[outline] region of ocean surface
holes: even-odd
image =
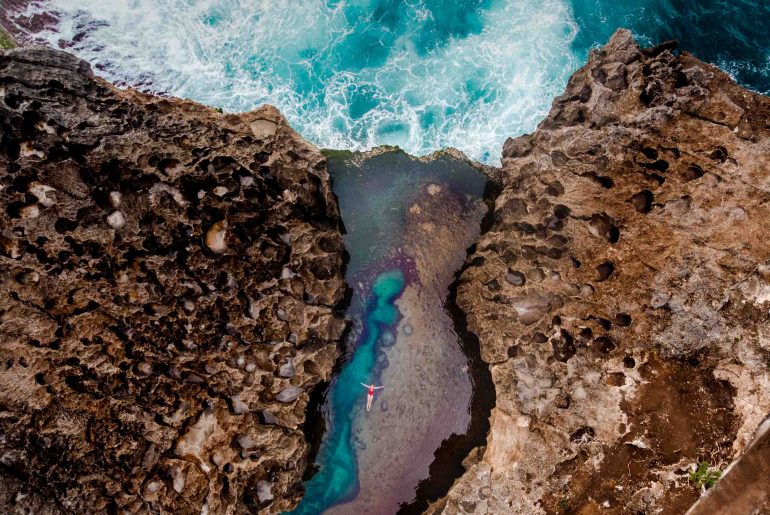
[[[27,37],[70,50],[94,64],[100,74],[114,82],[193,99],[229,111],[245,111],[267,102],[278,107],[304,137],[323,148],[364,149],[383,144],[398,145],[412,154],[423,155],[447,146],[457,147],[473,158],[490,163],[498,162],[504,139],[533,130],[592,47],[604,43],[618,26],[630,28],[644,45],[677,38],[684,49],[729,71],[741,83],[760,92],[770,92],[770,3],[766,0],[111,0],[38,0],[12,14]]]

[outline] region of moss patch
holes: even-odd
[[[344,159],[349,157],[353,155],[353,152],[349,150],[325,149],[321,149],[321,153],[328,159],[331,158],[335,158]]]
[[[11,49],[17,46],[13,39],[7,34],[4,30],[0,29],[0,49]]]

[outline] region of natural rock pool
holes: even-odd
[[[466,354],[469,345],[458,336],[453,319],[445,305],[456,271],[462,266],[469,246],[475,241],[487,208],[483,198],[488,179],[466,160],[445,153],[429,159],[415,159],[398,150],[381,149],[365,154],[336,154],[329,156],[328,165],[346,229],[345,244],[350,256],[346,278],[353,291],[347,314],[352,323],[344,355],[321,403],[325,431],[315,459],[316,473],[307,481],[305,498],[293,513],[390,513],[421,510],[431,498],[433,490],[453,477],[435,478],[432,469],[440,469],[439,474],[453,474],[459,464],[431,468],[431,464],[459,454],[445,448],[466,445],[463,455],[470,450],[468,435],[474,406],[479,404],[473,385],[490,379],[475,377],[486,372],[486,368],[474,366],[473,357]],[[371,412],[366,412],[366,390],[360,383],[385,385],[376,392]]]

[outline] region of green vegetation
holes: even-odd
[[[348,150],[324,149],[321,149],[321,153],[328,159],[331,158],[335,158],[344,159],[350,157],[354,154],[352,151]]]
[[[17,46],[13,39],[7,34],[4,30],[0,29],[0,49],[11,49]]]
[[[566,498],[563,498],[559,501],[558,506],[562,512],[566,512],[569,511],[570,507],[570,502],[569,498],[564,497]]]
[[[708,489],[714,486],[721,475],[721,471],[715,467],[711,467],[707,461],[702,461],[698,463],[696,470],[690,473],[690,480],[693,481],[698,488],[703,488]]]

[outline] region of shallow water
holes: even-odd
[[[329,411],[332,424],[326,435],[322,450],[317,459],[321,465],[320,470],[306,485],[305,501],[293,512],[297,514],[316,514],[355,494],[358,465],[352,439],[352,417],[348,416],[360,401],[363,388],[361,384],[379,383],[375,367],[378,353],[378,343],[388,331],[392,331],[399,318],[399,313],[394,304],[395,300],[403,291],[405,280],[403,271],[396,269],[381,273],[375,278],[365,311],[362,315],[363,332],[350,359],[335,380],[329,399]]]
[[[451,436],[465,434],[471,421],[472,378],[468,358],[444,305],[455,272],[463,263],[467,248],[477,237],[486,208],[482,198],[487,178],[463,161],[446,157],[423,163],[400,152],[391,151],[366,158],[356,155],[329,159],[329,168],[347,232],[344,242],[351,255],[346,278],[355,291],[348,313],[353,323],[344,364],[328,389],[323,410],[327,429],[315,461],[319,471],[306,483],[306,496],[294,513],[395,513],[400,505],[414,501],[421,481],[427,478],[437,449]],[[377,391],[371,413],[365,411],[366,391],[360,383],[384,385],[385,389]]]
[[[448,146],[459,148],[474,159],[496,163],[505,138],[531,131],[549,110],[552,99],[561,93],[570,75],[583,63],[591,46],[604,44],[617,27],[630,27],[645,45],[678,38],[683,48],[730,71],[740,82],[759,91],[770,92],[770,31],[766,30],[770,4],[763,0],[214,0],[36,0],[17,20],[20,32],[32,25],[35,38],[54,46],[63,46],[93,63],[100,74],[113,81],[190,98],[231,111],[247,111],[263,103],[275,104],[304,137],[324,148],[366,149],[383,144],[397,144],[412,154],[423,155]],[[35,14],[55,12],[55,24],[30,21]]]

